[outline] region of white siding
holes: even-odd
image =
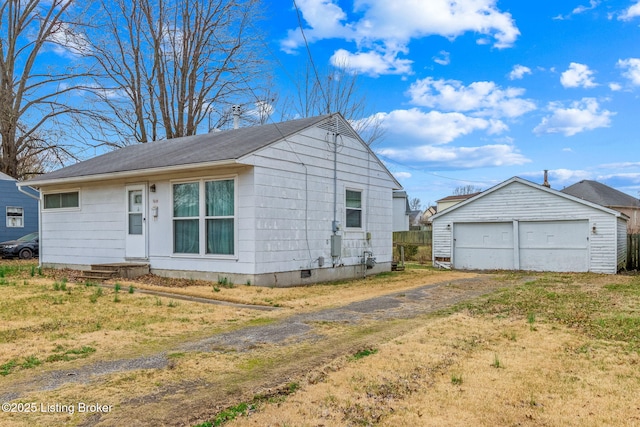
[[[628,228],[627,221],[623,218],[618,218],[617,223],[617,263],[618,269],[626,268],[627,256],[627,232]]]
[[[243,160],[255,166],[256,252],[256,273],[263,273],[318,268],[318,258],[324,258],[324,268],[332,268],[331,247],[332,224],[334,212],[334,152],[331,135],[319,128],[312,128],[303,133],[271,146]],[[395,184],[387,172],[369,150],[360,142],[351,138],[340,136],[338,142],[337,165],[337,219],[342,226],[342,257],[335,261],[337,265],[356,265],[361,263],[364,251],[372,251],[379,263],[392,261],[392,191]],[[362,190],[362,228],[357,230],[345,228],[345,189]],[[367,241],[367,232],[372,238]]]
[[[334,271],[331,254],[331,240],[334,209],[334,150],[326,131],[313,128],[240,159],[242,163],[234,167],[211,168],[179,173],[150,175],[138,180],[116,180],[80,185],[81,206],[78,210],[65,212],[43,211],[43,263],[87,266],[91,264],[125,262],[126,204],[125,189],[128,184],[145,184],[148,190],[147,211],[148,260],[153,271],[163,274],[188,276],[190,272],[208,272],[214,281],[216,273],[233,275],[239,280],[255,278],[273,273],[293,272],[287,280],[293,279],[297,271],[319,269],[319,259],[324,258],[323,273],[316,277],[331,278]],[[342,252],[335,265],[351,275],[363,273],[362,257],[365,251],[371,251],[378,262],[390,265],[392,258],[392,191],[397,184],[371,151],[359,140],[340,136],[338,142],[337,179],[337,219],[342,225]],[[185,254],[173,254],[173,226],[172,183],[230,177],[236,178],[236,237],[235,256],[231,257]],[[362,190],[362,228],[345,230],[345,189]],[[60,190],[64,187],[52,187],[46,191]]]
[[[81,187],[50,189],[46,189],[44,193],[79,190],[79,199],[80,207],[76,209],[44,209],[42,215],[41,240],[41,261],[45,263],[68,264],[83,264],[120,262],[124,259],[125,215],[125,194],[123,186],[118,184],[108,184],[99,186],[94,185]]]
[[[589,220],[589,231],[595,226],[597,232],[589,234],[589,271],[601,273],[616,273],[618,236],[619,230],[617,218],[614,214],[599,209],[520,182],[514,181],[492,192],[485,194],[466,204],[435,218],[433,222],[433,253],[434,261],[444,262],[446,266],[452,255],[452,236],[451,228],[447,228],[448,223],[453,227],[455,223],[476,222],[531,221],[576,220]]]
[[[410,227],[409,226],[409,217],[406,206],[407,202],[406,197],[402,197],[394,196],[393,201],[393,231],[408,231]]]
[[[193,173],[159,177],[148,181],[156,184],[156,193],[150,193],[150,210],[154,205],[158,207],[158,219],[151,219],[149,226],[149,260],[152,270],[171,270],[228,273],[237,274],[253,274],[254,251],[253,236],[254,211],[251,201],[253,197],[253,175],[251,170],[247,167],[240,169],[211,169]],[[173,254],[173,218],[172,214],[173,204],[171,197],[172,184],[177,181],[203,180],[237,177],[236,197],[237,205],[236,227],[237,233],[235,252],[237,256],[233,259],[209,255],[185,254]]]

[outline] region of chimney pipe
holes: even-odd
[[[548,170],[544,170],[544,180],[542,185],[548,188],[550,188],[551,187],[549,182],[548,181]]]
[[[240,105],[233,105],[232,108],[233,121],[234,125],[234,129],[238,129],[239,127],[240,107]]]

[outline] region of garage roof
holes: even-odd
[[[514,182],[517,182],[539,190],[548,192],[560,197],[574,201],[611,214],[619,217],[628,218],[627,216],[617,211],[589,201],[558,191],[536,183],[517,177],[513,177],[495,186],[451,207],[444,210],[443,211],[432,216],[431,219],[434,220],[440,217],[448,214],[478,199],[486,196]]]

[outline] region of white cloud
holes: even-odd
[[[640,16],[640,1],[638,1],[623,12],[618,18],[620,20],[626,20],[624,21],[630,20],[636,17]]]
[[[514,66],[512,70],[509,74],[508,76],[510,80],[522,79],[526,74],[531,74],[532,72],[530,68],[525,66],[519,65],[519,64]]]
[[[347,17],[345,12],[341,9],[339,5],[333,3],[332,0],[297,0],[296,3],[304,19],[310,28],[305,30],[305,36],[308,41],[312,42],[323,39],[334,38],[352,38],[352,32],[344,23]],[[299,47],[305,43],[299,28],[288,30],[287,38],[281,42],[282,49],[292,54]]]
[[[459,168],[466,169],[485,167],[492,167],[522,165],[531,161],[516,151],[514,147],[509,145],[496,144],[477,147],[455,147],[426,145],[405,149],[386,148],[378,151],[380,155],[399,162],[421,163],[436,169],[455,169]]]
[[[572,136],[578,133],[604,127],[609,127],[611,123],[611,117],[616,114],[607,110],[601,110],[597,101],[592,98],[584,98],[580,101],[573,102],[570,107],[565,108],[559,103],[554,102],[549,104],[548,108],[552,114],[544,117],[539,125],[535,127],[533,131],[537,134],[552,133],[560,133],[566,136]]]
[[[351,55],[360,56],[370,51],[378,52],[378,56],[387,57],[407,53],[407,47],[412,39],[417,39],[435,35],[453,39],[468,32],[473,32],[481,36],[480,41],[493,40],[494,47],[499,48],[511,47],[520,33],[511,15],[507,12],[502,12],[496,7],[497,0],[460,0],[453,2],[446,0],[419,1],[415,0],[360,0],[355,2],[352,20],[334,0],[298,0],[297,5],[306,24],[305,33],[306,39],[310,42],[326,39],[342,39],[356,44],[358,53]],[[282,49],[289,53],[294,53],[304,42],[299,29],[288,30],[287,38],[281,42]]]
[[[572,184],[579,181],[592,178],[592,173],[582,170],[577,170],[563,169],[559,169],[549,170],[549,176],[554,182],[563,183],[567,183]]]
[[[425,142],[435,144],[446,144],[459,137],[464,136],[476,131],[484,131],[490,135],[500,134],[509,128],[500,120],[487,119],[470,117],[460,113],[444,113],[436,111],[424,112],[416,108],[407,110],[395,110],[388,113],[378,113],[376,118],[380,121],[382,127],[391,133],[403,135]]]
[[[605,168],[613,169],[634,168],[640,168],[640,162],[619,162],[617,163],[612,163],[600,165],[600,167]]]
[[[572,14],[580,14],[593,9],[597,7],[599,5],[599,1],[594,0],[590,0],[589,5],[590,6],[587,6],[581,5],[575,8],[572,12]]]
[[[622,73],[623,76],[631,81],[632,84],[637,86],[640,85],[640,58],[629,58],[627,59],[619,59],[616,65],[624,70]]]
[[[561,74],[561,84],[566,88],[570,87],[572,88],[576,87],[591,88],[597,86],[593,79],[593,71],[590,70],[588,66],[583,64],[572,62],[569,67],[569,69]]]
[[[594,0],[590,0],[588,6],[584,5],[580,5],[574,8],[570,14],[564,15],[560,14],[552,18],[554,20],[564,20],[571,19],[572,15],[576,15],[581,14],[588,11],[596,8],[600,3],[600,1]]]
[[[622,86],[618,83],[614,82],[610,83],[609,82],[609,87],[611,91],[618,91],[622,90]]]
[[[393,173],[394,177],[395,177],[400,180],[412,178],[412,174],[408,172],[395,172]]]
[[[47,39],[47,42],[51,45],[54,52],[59,55],[65,57],[75,57],[85,55],[91,53],[91,44],[83,33],[78,32],[66,23],[60,23],[56,30],[51,33]]]
[[[412,104],[425,107],[442,109],[448,111],[471,112],[475,115],[482,116],[490,116],[496,118],[507,117],[511,118],[520,116],[537,108],[532,101],[521,98],[526,90],[519,88],[510,88],[502,89],[493,82],[475,82],[465,87],[460,81],[452,80],[437,80],[430,78],[418,80],[411,85],[408,91]]]
[[[377,76],[383,74],[407,74],[411,73],[411,65],[413,61],[404,59],[400,59],[394,54],[385,54],[373,51],[367,52],[352,53],[340,48],[334,53],[330,59],[330,63],[335,66],[344,66],[349,69],[360,74],[367,74],[373,76]]]
[[[443,50],[439,52],[438,56],[434,57],[433,59],[437,64],[445,66],[450,64],[450,53],[446,51]]]

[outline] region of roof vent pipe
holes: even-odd
[[[233,121],[234,125],[234,129],[238,129],[239,127],[239,122],[240,114],[241,110],[240,105],[233,105],[232,108]]]
[[[544,170],[544,180],[542,185],[548,188],[550,188],[551,187],[548,181],[548,170]]]

